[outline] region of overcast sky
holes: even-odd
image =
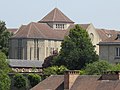
[[[58,8],[66,15],[72,20],[77,23],[83,23],[81,24],[88,23],[93,23],[93,25],[97,28],[115,29],[116,29],[120,30],[120,0],[0,0],[0,20],[6,21],[7,27],[12,28],[17,28],[21,26],[23,24],[27,24],[31,22],[36,22],[40,20],[48,13],[53,9],[56,7]]]

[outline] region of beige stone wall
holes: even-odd
[[[91,34],[93,34],[93,36],[91,40],[93,44],[95,47],[96,52],[99,56],[99,46],[97,45],[100,41],[100,38],[96,30],[92,24],[90,24],[87,29],[86,31],[87,31],[90,37],[91,37]]]
[[[120,59],[116,59],[115,52],[116,47],[120,47],[120,46],[117,45],[111,46],[106,45],[108,46],[103,45],[105,46],[100,46],[100,49],[99,54],[100,52],[99,58],[102,60],[106,60],[111,63],[119,63],[120,61]]]
[[[53,40],[44,40],[38,39],[38,43],[36,47],[38,47],[38,51],[37,52],[37,48],[35,51],[34,39],[22,39],[22,47],[21,45],[22,49],[22,59],[33,60],[39,60],[37,59],[42,60],[44,60],[47,56],[51,55],[53,50],[57,50],[60,51],[61,47],[61,42],[63,41]],[[11,39],[10,41],[9,56],[10,59],[18,59],[18,39]],[[88,34],[90,35],[91,33],[95,36],[94,37],[92,41],[93,45],[97,46],[96,47],[95,49],[97,53],[98,55],[99,53],[99,46],[95,44],[98,44],[100,40],[100,38],[96,30],[92,24],[91,23],[87,29]],[[39,50],[39,56],[37,56],[37,53]],[[70,25],[66,24],[66,28],[67,27]],[[55,25],[54,23],[53,26]]]
[[[57,50],[60,51],[61,47],[60,48],[61,42],[62,41],[50,40],[44,40],[38,39],[38,47],[36,46],[37,47],[35,51],[34,39],[22,39],[22,50],[23,48],[22,52],[22,56],[23,55],[21,59],[33,60],[37,60],[39,57],[39,60],[44,60],[47,56],[51,55],[53,50]],[[9,56],[10,59],[18,59],[18,39],[11,39],[10,41]],[[40,48],[38,49],[39,51],[39,56],[37,56],[37,51],[38,53],[37,48]]]
[[[18,59],[18,39],[10,39],[9,42],[9,58],[12,59]],[[21,42],[22,42],[21,45],[21,50],[22,54],[20,55],[22,55],[22,59],[26,59],[26,48],[27,40],[26,39],[22,39]]]
[[[50,56],[51,55],[53,50],[58,50],[58,53],[60,51],[61,47],[61,41],[51,40],[45,40],[45,49],[46,53],[45,51],[45,57]]]

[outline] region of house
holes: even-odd
[[[71,70],[70,71],[66,71],[64,75],[53,75],[47,78],[38,84],[34,87],[29,90],[120,90],[120,71],[110,71],[106,72],[102,75],[79,75],[79,71]]]
[[[22,25],[13,36],[9,41],[9,58],[12,59],[17,59],[34,60],[43,60],[48,56],[52,54],[54,50],[60,51],[61,47],[61,43],[63,40],[65,36],[69,34],[69,30],[75,26],[74,22],[65,15],[57,8],[55,8],[42,19],[40,21],[36,22],[32,22],[27,25]],[[99,53],[99,46],[95,45],[100,42],[100,37],[98,33],[92,24],[91,23],[89,24],[79,24],[80,26],[86,30],[89,34],[91,38],[93,45],[97,46],[96,47],[95,50],[96,48],[97,53]]]
[[[31,72],[41,73],[42,71],[42,67],[43,61],[37,60],[21,60],[13,59],[9,59],[8,61],[9,67],[13,70],[11,71],[22,73],[33,73]]]
[[[99,44],[99,50],[100,48],[99,52],[100,54],[99,55],[100,59],[105,60],[106,60],[111,63],[117,64],[120,63],[120,34],[118,33],[115,34],[115,35],[107,39],[100,42],[99,42],[98,46]]]

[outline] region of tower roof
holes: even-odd
[[[49,22],[53,22],[66,23],[75,23],[71,20],[65,15],[57,8],[56,8],[54,9],[49,13],[41,20],[38,22],[43,22],[44,23]]]

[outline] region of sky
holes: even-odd
[[[67,16],[77,24],[83,24],[92,23],[95,27],[96,28],[113,29],[120,30],[120,0],[0,0],[0,20],[5,21],[7,28],[19,28],[21,25],[28,24],[31,22],[36,22],[40,20],[46,15],[53,9],[56,7],[59,9]]]

